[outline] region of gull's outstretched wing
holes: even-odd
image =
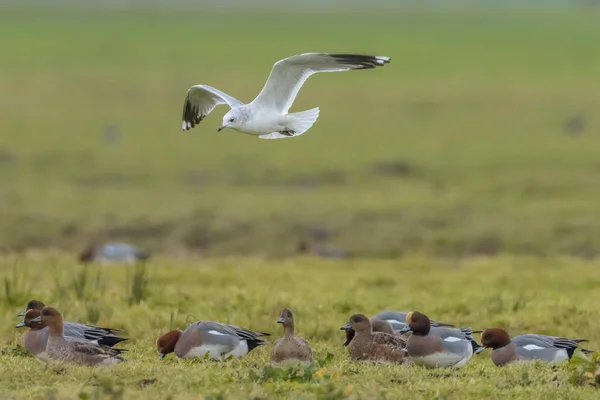
[[[183,108],[182,125],[182,130],[189,130],[199,124],[217,105],[226,104],[231,108],[237,107],[244,104],[235,98],[210,86],[204,85],[194,85],[187,92]]]
[[[385,64],[391,61],[390,57],[349,54],[306,53],[287,58],[276,62],[265,85],[260,93],[252,102],[258,106],[273,109],[279,112],[286,113],[293,103],[301,87],[308,78],[315,73],[324,72],[338,72],[356,69],[371,69]]]

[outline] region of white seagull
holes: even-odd
[[[229,128],[264,139],[278,139],[298,136],[309,130],[319,116],[319,108],[293,113],[287,113],[304,82],[313,74],[321,72],[338,72],[359,69],[372,69],[390,62],[390,57],[352,54],[306,53],[283,59],[275,63],[263,89],[251,103],[245,104],[233,97],[210,86],[204,85],[193,85],[187,92],[183,108],[182,129],[189,130],[201,122],[217,105],[226,104],[232,109],[225,114],[219,130]]]

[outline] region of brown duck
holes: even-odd
[[[405,362],[403,342],[398,336],[382,332],[374,332],[371,321],[364,314],[355,314],[350,317],[349,323],[339,329],[346,330],[352,329],[356,334],[351,340],[347,347],[350,358],[355,361],[369,361],[381,363],[393,363],[400,364]]]
[[[273,366],[280,366],[309,365],[313,360],[311,347],[305,339],[294,335],[294,318],[291,310],[286,308],[282,311],[279,320],[276,322],[282,324],[284,328],[284,337],[275,341],[271,353],[270,361]]]

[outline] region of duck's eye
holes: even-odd
[[[234,118],[232,118],[228,121],[231,122],[235,121],[234,120]]]

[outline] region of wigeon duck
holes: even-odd
[[[447,327],[432,327],[429,318],[425,315],[419,312],[408,312],[406,318],[407,326],[400,331],[401,333],[412,332],[411,336],[407,339],[406,349],[414,364],[432,368],[439,367],[449,367],[460,368],[471,358],[474,352],[473,350],[472,337],[459,329]]]
[[[586,339],[573,339],[549,336],[538,334],[525,334],[517,336],[511,339],[509,335],[505,330],[498,328],[485,329],[481,336],[481,340],[483,345],[492,349],[491,358],[495,365],[502,366],[515,361],[532,361],[539,360],[550,363],[556,363],[570,359],[580,343],[588,340]],[[583,353],[592,353],[593,351],[581,348]]]
[[[48,340],[50,334],[49,329],[42,321],[32,322],[41,316],[41,310],[30,309],[26,313],[23,321],[16,326],[15,328],[30,327],[23,335],[23,342],[24,348],[38,358],[46,361],[46,348]],[[85,331],[77,330],[71,330],[71,333],[75,332],[78,335],[70,336],[64,328],[64,334],[67,339],[93,343],[111,347],[127,339],[104,333],[104,336],[99,336],[92,334],[86,335]]]
[[[371,317],[371,321],[377,320],[381,320],[386,321],[391,324],[393,329],[396,331],[403,329],[406,325],[406,318],[407,312],[402,312],[391,310],[387,310],[379,313]],[[431,320],[431,326],[442,327],[454,327],[454,325],[441,322],[438,322]]]
[[[124,332],[119,329],[105,328],[79,323],[64,321],[63,324],[65,337],[81,338],[90,341],[94,341],[100,344],[111,347],[127,339],[115,335],[115,333]],[[33,311],[30,318],[26,318],[16,326],[18,328],[28,326],[30,330],[35,330],[37,334],[30,336],[39,339],[44,337],[44,344],[48,336],[48,330],[43,323],[34,323],[35,329],[30,326],[32,319],[40,315],[40,311],[45,307],[44,303],[38,300],[30,300],[26,306],[26,310],[16,315],[26,317],[28,312]]]
[[[150,254],[143,250],[135,246],[125,243],[115,242],[97,246],[89,245],[82,251],[80,253],[78,257],[80,262],[97,262],[102,264],[115,263],[125,263],[132,264],[136,262],[146,261],[150,256]]]
[[[350,358],[355,361],[369,361],[381,363],[395,363],[400,364],[405,361],[403,343],[399,337],[381,332],[373,332],[371,321],[365,316],[361,314],[355,314],[350,317],[349,323],[339,329],[345,330],[354,329],[355,335],[347,346]]]
[[[167,332],[160,336],[156,343],[160,358],[164,358],[167,354],[174,352],[179,358],[188,358],[192,357],[209,358],[215,360],[224,360],[231,356],[237,358],[245,355],[257,347],[269,343],[259,338],[263,336],[269,336],[269,333],[255,332],[232,325],[211,321],[198,321],[188,326],[183,332],[178,329]]]
[[[46,347],[46,352],[45,356],[49,362],[64,362],[73,364],[90,366],[97,365],[111,365],[119,363],[125,360],[120,356],[126,350],[122,349],[117,349],[85,341],[71,340],[65,338],[63,331],[63,321],[61,313],[53,307],[44,307],[41,311],[41,315],[31,320],[34,324],[41,322],[49,328],[49,335]]]
[[[373,332],[380,332],[396,336],[404,343],[406,343],[407,336],[399,333],[398,331],[394,331],[393,327],[389,322],[382,320],[375,320],[371,318],[370,320]],[[345,330],[346,340],[343,345],[347,347],[356,334],[355,331],[351,328]]]
[[[272,349],[270,358],[271,364],[278,366],[309,365],[313,360],[311,347],[305,339],[294,335],[294,318],[291,310],[286,308],[281,313],[280,317],[277,322],[282,324],[284,329],[284,337],[276,340]]]
[[[379,313],[372,317],[370,319],[372,326],[373,332],[381,332],[398,335],[405,343],[411,333],[409,332],[402,334],[398,332],[405,327],[406,312],[400,312],[391,310],[387,310]],[[344,342],[344,346],[348,345],[356,333],[351,329],[346,329],[346,341]],[[430,321],[432,326],[453,327],[453,325],[434,321]]]

